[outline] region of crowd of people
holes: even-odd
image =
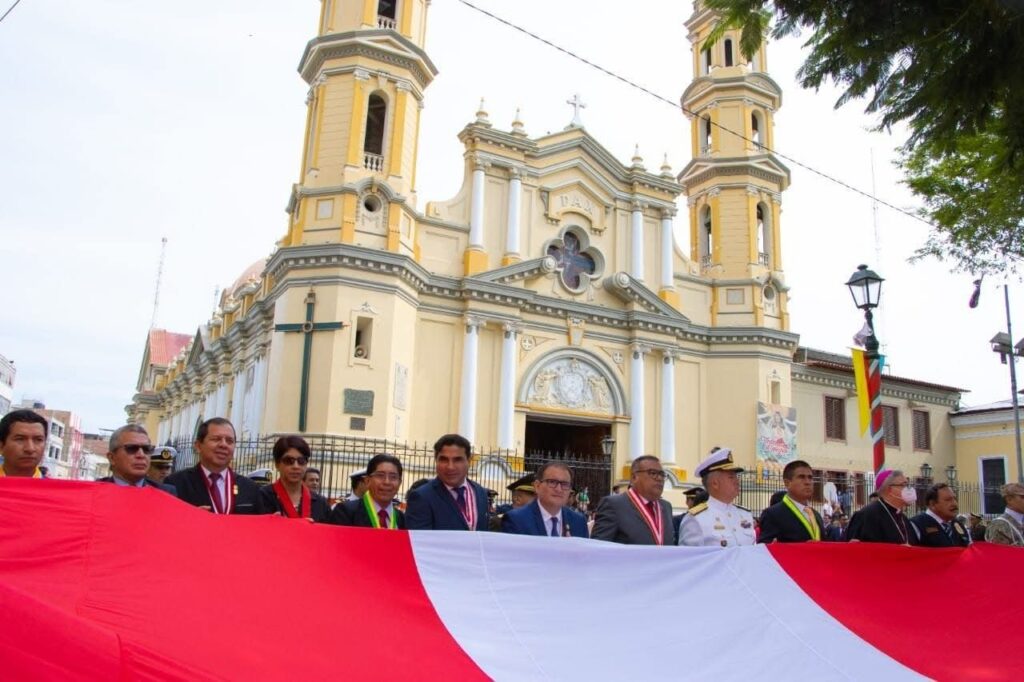
[[[964,547],[981,540],[1024,548],[1024,485],[1015,482],[1002,487],[1006,510],[983,527],[960,516],[955,491],[944,483],[932,485],[925,494],[926,511],[909,518],[905,511],[916,502],[916,490],[901,470],[880,471],[872,501],[848,518],[839,504],[828,522],[811,506],[814,485],[812,465],[801,460],[788,463],[783,472],[784,489],[756,519],[751,511],[737,504],[742,468],[734,462],[730,448],[715,448],[695,469],[703,485],[688,492],[688,511],[674,517],[672,506],[663,496],[666,474],[658,457],[644,455],[631,461],[629,483],[600,500],[591,520],[573,504],[573,471],[565,463],[551,460],[509,486],[513,502],[509,509],[496,513],[486,489],[469,478],[472,444],[460,434],[444,434],[434,445],[435,478],[419,480],[410,485],[403,505],[396,499],[404,479],[401,459],[389,453],[375,454],[352,479],[352,495],[332,505],[320,492],[321,472],[309,466],[312,456],[308,443],[298,435],[280,436],[271,451],[278,480],[263,486],[231,469],[237,435],[230,420],[214,417],[199,425],[194,446],[199,462],[172,474],[174,455],[153,445],[144,427],[130,423],[111,433],[108,453],[111,475],[100,481],[126,487],[155,488],[215,514],[271,514],[314,522],[385,529],[498,531],[517,534],[600,539],[624,544],[728,547],[777,542],[860,541],[941,547]],[[15,410],[0,419],[0,476],[43,477],[39,465],[46,448],[47,420],[31,410]]]

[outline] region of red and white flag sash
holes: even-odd
[[[459,510],[470,531],[476,530],[476,519],[477,521],[476,511],[475,494],[468,480],[463,483],[466,491],[466,510]],[[457,500],[455,505],[458,507]]]
[[[213,492],[213,484],[210,482],[209,477],[201,467],[200,471],[210,499],[212,512],[216,514],[229,514],[234,510],[235,497],[237,490],[235,484],[234,474],[229,467],[222,472],[225,483],[225,494],[222,499],[224,506],[224,511],[218,508],[214,501]]]
[[[629,497],[648,527],[656,544],[659,545],[664,545],[662,509],[658,500],[654,504],[655,512],[653,518],[649,512],[641,497],[631,488],[628,492]]]

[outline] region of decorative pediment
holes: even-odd
[[[663,300],[640,282],[625,272],[618,272],[604,279],[604,288],[625,302],[639,304],[650,312],[671,317],[677,320],[689,322],[689,319],[672,306]]]
[[[545,217],[551,224],[560,224],[570,221],[580,224],[597,234],[601,234],[607,228],[614,204],[601,198],[600,194],[582,181],[576,181],[558,187],[541,189],[541,196],[545,209]]]
[[[612,372],[600,359],[585,350],[573,348],[557,350],[539,359],[525,374],[519,393],[519,401],[536,408],[595,414],[618,415],[625,414],[625,402],[622,389]]]

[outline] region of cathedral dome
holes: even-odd
[[[239,299],[247,293],[251,293],[251,289],[259,284],[262,278],[262,274],[267,262],[267,258],[261,258],[247,267],[234,282],[225,292],[227,298]]]

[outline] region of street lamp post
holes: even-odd
[[[873,444],[873,465],[876,474],[884,468],[885,460],[885,453],[883,413],[881,403],[881,373],[879,343],[875,335],[872,310],[878,306],[883,279],[865,265],[860,265],[857,270],[850,278],[846,284],[849,288],[856,307],[864,311],[868,332],[865,344],[865,357],[868,367],[867,377],[868,391],[871,413],[871,429]]]
[[[1016,357],[1024,355],[1024,338],[1012,346],[1012,325],[1008,289],[1008,285],[1004,284],[1004,296],[1006,319],[1006,333],[1001,332],[991,339],[992,350],[1000,355],[1002,363],[1009,365],[1011,384],[1011,391],[1016,452],[1017,474],[1017,481],[1024,484],[1024,467],[1022,467],[1022,453],[1019,402],[1015,367]]]
[[[925,462],[920,467],[920,473],[922,478],[929,480],[931,480],[933,471],[933,467],[929,463]]]

